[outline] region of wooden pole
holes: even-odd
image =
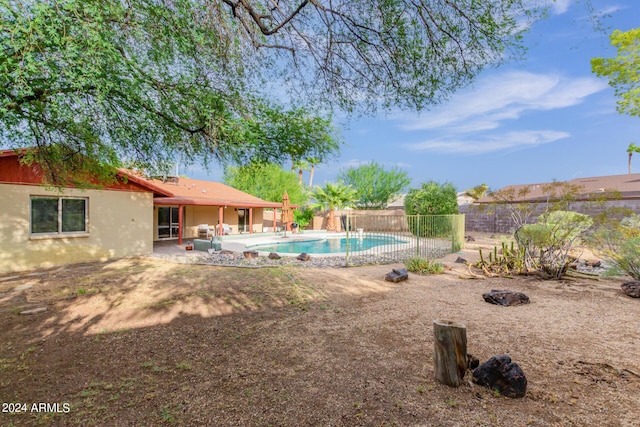
[[[456,387],[462,384],[467,367],[467,349],[466,326],[460,323],[450,321],[434,320],[434,354],[435,376],[436,380],[447,385]]]

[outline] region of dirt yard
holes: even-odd
[[[395,266],[376,266],[341,269],[243,269],[179,264],[143,258],[69,267],[0,278],[0,425],[34,425],[341,426],[640,426],[640,301],[621,294],[621,280],[542,281],[526,277],[470,280],[459,278],[468,268],[447,258],[451,270],[436,276],[410,275],[410,280],[396,284],[383,281],[383,275]],[[482,362],[495,355],[507,354],[522,367],[528,379],[527,396],[521,399],[508,399],[478,386],[449,387],[435,382],[433,360],[433,320],[453,320],[467,325],[468,350]],[[501,307],[483,302],[482,293],[493,289],[507,289],[527,293],[532,303],[523,306]],[[27,316],[19,313],[33,308],[47,310]]]

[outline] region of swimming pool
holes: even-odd
[[[250,246],[249,249],[265,252],[292,253],[326,254],[335,253],[343,253],[347,251],[347,238],[326,238],[310,240],[265,244]],[[357,252],[367,250],[379,246],[384,245],[403,244],[408,242],[389,236],[368,236],[360,238],[358,237],[349,238],[348,245],[349,252]]]

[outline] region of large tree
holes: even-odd
[[[83,155],[93,159],[92,166],[114,166],[123,157],[149,165],[178,156],[183,162],[240,161],[268,156],[281,163],[287,155],[294,161],[318,153],[301,154],[280,140],[263,139],[265,126],[283,127],[288,117],[265,96],[284,88],[295,103],[364,111],[395,106],[420,109],[446,99],[456,89],[470,82],[485,65],[499,63],[519,42],[520,17],[525,16],[527,0],[433,0],[426,2],[399,0],[336,1],[281,0],[273,2],[245,0],[175,0],[167,3],[150,0],[109,1],[99,0],[0,0],[0,144],[11,147],[38,146],[30,155],[59,174],[83,165]],[[327,110],[313,106],[315,115]]]
[[[366,164],[355,167],[351,167],[340,173],[339,179],[356,189],[356,194],[357,200],[355,203],[356,207],[363,209],[384,209],[389,201],[401,193],[411,182],[407,172],[395,167],[387,170],[377,162],[371,162]]]
[[[591,61],[592,71],[601,77],[605,77],[609,79],[609,83],[614,89],[615,95],[620,98],[617,103],[617,109],[620,113],[635,116],[640,116],[640,28],[636,28],[625,32],[618,30],[613,31],[610,37],[612,45],[617,48],[617,56],[613,58],[593,58]]]
[[[307,195],[305,189],[297,183],[296,175],[290,171],[282,169],[280,165],[269,163],[253,163],[243,166],[232,166],[225,168],[223,180],[226,184],[267,201],[277,202],[281,202],[285,189],[289,195],[289,199],[292,204],[303,206],[307,203]]]

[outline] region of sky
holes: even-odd
[[[351,166],[376,161],[387,169],[397,167],[407,172],[412,181],[411,187],[418,187],[426,181],[451,182],[460,192],[485,182],[493,191],[508,185],[570,180],[576,178],[627,173],[627,147],[632,141],[640,145],[640,119],[616,112],[616,98],[606,80],[591,73],[590,59],[594,57],[614,57],[617,49],[610,45],[609,35],[615,28],[624,31],[640,26],[640,2],[636,0],[590,0],[596,12],[603,15],[601,31],[594,28],[584,3],[573,0],[557,0],[548,18],[534,24],[524,37],[527,52],[524,58],[484,70],[470,87],[461,89],[447,102],[422,113],[395,111],[349,121],[340,131],[344,144],[337,159],[316,167],[314,185],[335,182],[340,172]],[[187,169],[179,171],[194,178],[221,180],[222,173],[218,165],[208,172]],[[633,169],[640,172],[640,154],[638,156]]]

